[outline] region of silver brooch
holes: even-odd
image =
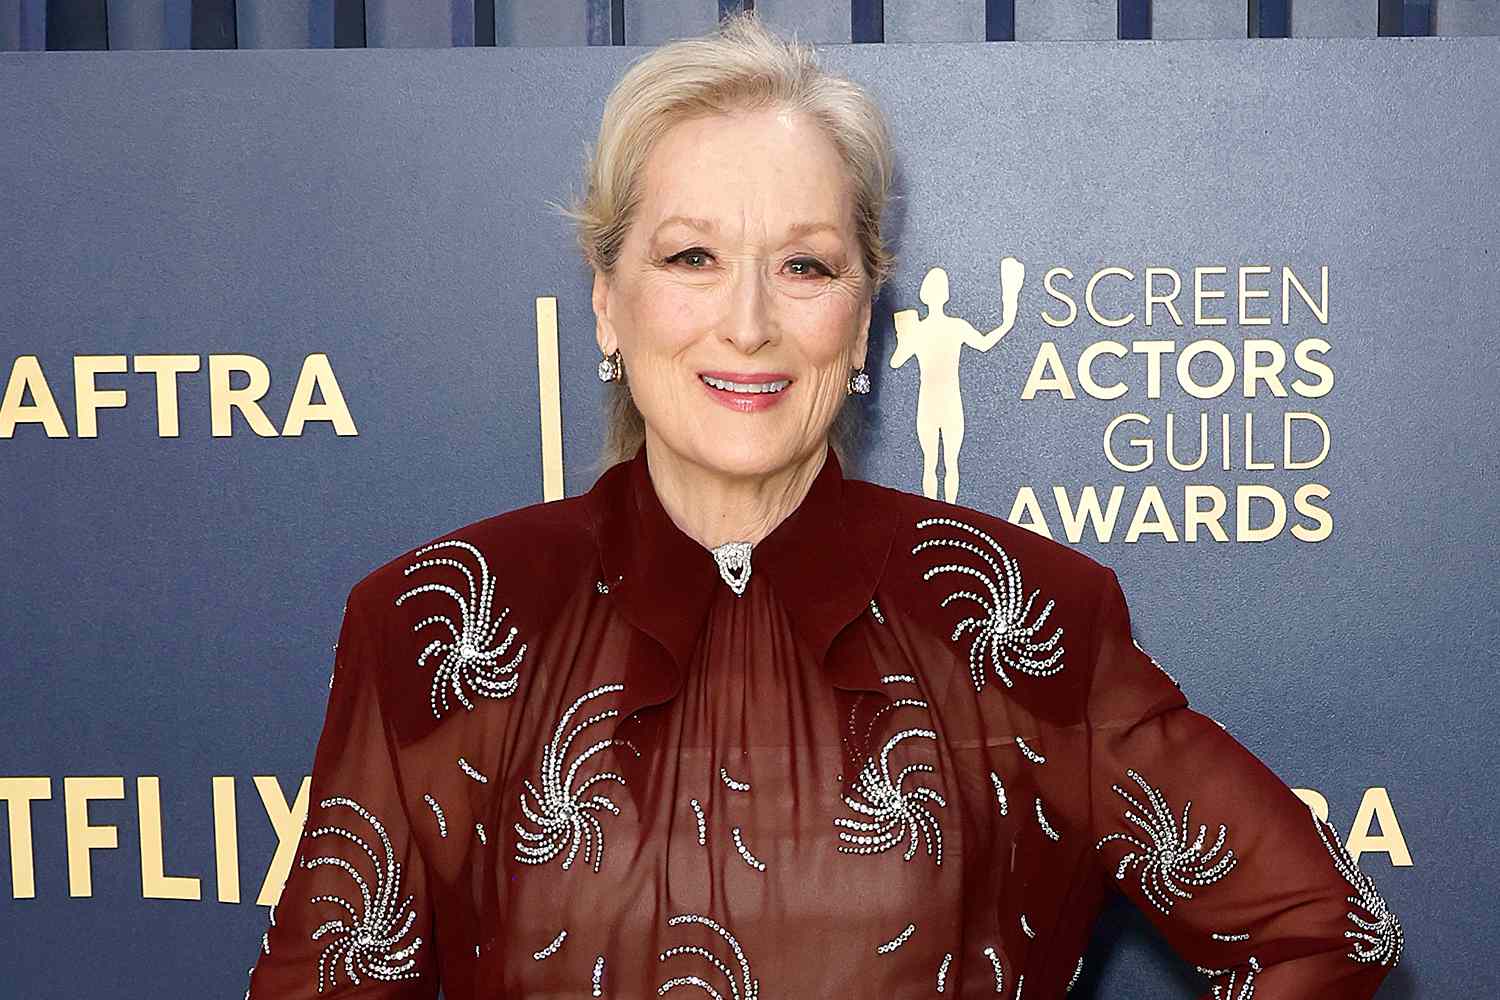
[[[751,560],[752,544],[746,541],[737,541],[721,544],[711,550],[719,569],[721,577],[737,596],[744,594],[751,572]]]

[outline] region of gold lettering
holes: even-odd
[[[1216,325],[1227,325],[1227,319],[1223,317],[1208,317],[1203,314],[1203,299],[1225,298],[1228,294],[1221,290],[1204,290],[1203,279],[1206,275],[1220,275],[1227,274],[1228,270],[1225,266],[1205,266],[1194,268],[1194,291],[1195,325],[1203,326]]]
[[[64,420],[47,383],[36,355],[24,355],[17,358],[12,367],[3,399],[0,403],[0,438],[12,438],[17,425],[21,423],[41,423],[48,438],[67,438],[68,433]],[[33,402],[29,405],[22,402],[23,396],[29,388]]]
[[[1094,294],[1097,284],[1104,278],[1110,276],[1120,276],[1130,281],[1134,281],[1134,275],[1128,270],[1118,267],[1106,267],[1093,274],[1086,286],[1085,298],[1087,310],[1097,324],[1107,327],[1122,327],[1134,321],[1135,313],[1129,313],[1119,318],[1104,317],[1097,309],[1094,302]]]
[[[1249,289],[1245,281],[1249,274],[1270,274],[1273,269],[1268,265],[1249,265],[1238,268],[1239,325],[1243,326],[1256,325],[1270,325],[1272,321],[1270,317],[1253,317],[1248,315],[1246,309],[1246,300],[1253,298],[1270,298],[1270,291],[1263,289]]]
[[[236,801],[235,796],[235,778],[231,776],[214,776],[212,780],[217,891],[217,900],[226,903],[240,903],[240,883]]]
[[[200,368],[200,361],[197,355],[168,354],[134,355],[133,364],[135,373],[152,373],[155,377],[158,437],[175,438],[180,436],[179,415],[178,374],[197,373]]]
[[[1044,289],[1051,296],[1059,301],[1066,303],[1068,311],[1065,319],[1060,320],[1055,318],[1044,310],[1041,314],[1043,321],[1053,327],[1065,327],[1071,325],[1076,319],[1078,312],[1076,303],[1066,292],[1060,291],[1053,284],[1054,277],[1061,276],[1071,280],[1074,276],[1072,271],[1065,267],[1054,267],[1044,274]]]
[[[1289,289],[1295,286],[1300,296],[1323,325],[1328,324],[1328,265],[1322,265],[1320,269],[1321,287],[1318,301],[1314,302],[1305,288],[1289,267],[1283,267],[1282,282],[1282,325],[1289,325],[1290,296]]]
[[[233,429],[232,412],[238,408],[254,432],[261,437],[276,437],[276,429],[257,402],[266,395],[270,385],[270,372],[264,362],[254,356],[243,354],[209,355],[211,431],[213,437],[229,437]],[[231,372],[243,372],[250,376],[247,386],[236,389],[231,386]]]
[[[7,808],[13,894],[15,899],[35,898],[35,869],[31,805],[34,801],[51,799],[51,783],[49,777],[0,777],[0,799],[7,801]]]
[[[278,838],[278,845],[257,898],[257,904],[265,906],[276,905],[289,873],[308,813],[310,790],[310,778],[303,778],[295,803],[288,806],[275,776],[256,776],[252,779],[259,793],[267,815]]]
[[[95,387],[95,376],[101,373],[124,373],[129,369],[125,355],[76,355],[73,360],[74,372],[77,438],[94,438],[98,436],[97,411],[101,408],[123,408],[127,403],[126,391],[117,389],[105,390]]]
[[[111,825],[91,825],[88,815],[88,802],[95,800],[116,800],[124,798],[124,784],[122,777],[64,777],[64,788],[70,897],[92,897],[91,852],[95,849],[113,849],[118,847],[118,829]]]
[[[137,794],[139,825],[139,840],[143,898],[152,899],[201,900],[200,880],[196,877],[165,875],[164,870],[164,851],[160,793],[160,780],[158,776],[138,776],[137,781]]]
[[[307,421],[326,421],[332,423],[336,434],[340,436],[354,436],[358,433],[326,353],[313,353],[305,358],[282,431],[282,436],[300,436]],[[320,392],[324,402],[320,403],[311,402],[315,387]]]
[[[1043,391],[1057,392],[1061,398],[1071,400],[1077,398],[1067,373],[1067,367],[1062,361],[1055,342],[1045,340],[1039,346],[1020,397],[1025,401],[1034,398],[1037,393]]]
[[[1153,325],[1153,305],[1158,304],[1165,306],[1176,326],[1182,327],[1183,321],[1175,306],[1175,301],[1182,288],[1181,279],[1175,269],[1168,267],[1147,267],[1144,272],[1146,289],[1145,301],[1146,323],[1147,328]],[[1165,296],[1157,296],[1153,290],[1153,277],[1159,274],[1164,274],[1172,277],[1173,287],[1171,293]]]
[[[1188,484],[1184,490],[1184,529],[1186,542],[1197,541],[1199,525],[1205,528],[1214,539],[1221,542],[1229,542],[1229,537],[1221,522],[1227,508],[1227,497],[1224,491],[1217,486],[1202,484]],[[1207,511],[1203,510],[1199,500],[1209,499],[1211,506]]]
[[[1410,867],[1413,863],[1386,787],[1368,787],[1362,798],[1345,845],[1351,857],[1357,862],[1363,852],[1387,852],[1393,867]],[[1371,825],[1378,820],[1380,834],[1370,833]]]
[[[1137,541],[1141,535],[1147,532],[1160,534],[1165,542],[1174,542],[1178,540],[1177,533],[1165,504],[1159,486],[1147,485],[1142,491],[1142,495],[1126,533],[1124,541],[1129,542]]]

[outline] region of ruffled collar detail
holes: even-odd
[[[879,502],[883,491],[857,480],[846,480],[836,454],[829,445],[823,465],[799,506],[750,551],[753,572],[745,579],[746,588],[773,587],[803,645],[838,688],[883,692],[876,666],[866,657],[827,657],[837,634],[868,609],[887,560],[895,528],[895,505]],[[701,636],[710,604],[727,587],[712,552],[679,529],[663,507],[651,481],[643,443],[633,458],[607,469],[589,493],[598,549],[610,599],[629,622],[656,641],[667,652],[667,669],[632,669],[625,682],[632,709],[674,697]]]

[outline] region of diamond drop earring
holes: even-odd
[[[598,377],[600,381],[605,382],[623,380],[623,360],[618,349],[600,361],[598,367]]]
[[[846,386],[846,395],[859,394],[868,394],[871,390],[871,381],[864,367],[855,367],[848,379]]]

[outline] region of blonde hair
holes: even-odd
[[[894,257],[882,238],[882,217],[891,195],[892,155],[885,118],[869,94],[859,85],[821,69],[813,46],[774,34],[751,12],[726,18],[712,34],[668,42],[633,63],[607,97],[596,142],[586,160],[584,194],[561,211],[574,221],[582,253],[591,267],[606,274],[612,271],[641,196],[640,184],[647,159],[658,140],[674,125],[691,118],[770,107],[785,108],[807,114],[825,131],[846,166],[853,190],[856,234],[873,299],[894,267]],[[632,456],[645,438],[645,424],[624,380],[608,384],[604,409],[605,439],[598,466],[599,471]],[[843,466],[849,469],[860,427],[860,407],[841,406],[830,430],[830,441]]]

